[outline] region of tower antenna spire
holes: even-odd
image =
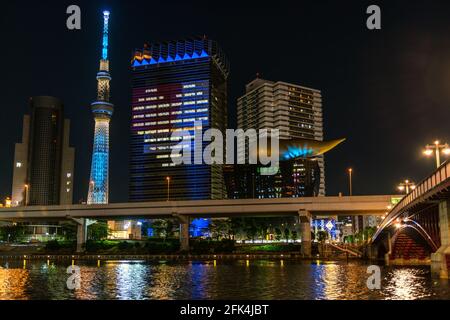
[[[110,12],[106,10],[103,13],[102,55],[100,62],[100,69],[97,75],[97,100],[91,104],[91,109],[94,116],[95,124],[94,137],[91,167],[91,173],[89,183],[87,204],[104,204],[108,203],[109,191],[109,128],[110,120],[113,114],[114,109],[114,105],[109,102],[110,98],[110,83],[111,77],[109,71],[108,48],[108,32]]]
[[[102,58],[103,60],[107,60],[108,58],[108,43],[109,23],[109,19],[110,13],[108,10],[104,10],[106,11],[103,11],[103,29],[102,48]]]

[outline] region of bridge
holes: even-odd
[[[344,196],[263,199],[213,200],[169,201],[133,203],[114,203],[103,205],[74,205],[52,206],[33,206],[5,208],[0,208],[0,221],[18,222],[39,221],[59,221],[68,219],[76,222],[78,226],[77,233],[77,251],[82,251],[86,238],[88,225],[97,219],[116,220],[120,219],[159,218],[177,218],[180,223],[180,237],[181,249],[185,251],[189,250],[189,228],[190,218],[236,217],[262,217],[295,216],[299,217],[301,233],[302,247],[303,254],[307,256],[311,255],[311,216],[338,215],[383,215],[391,201],[393,196],[387,195],[374,195],[372,196]]]
[[[408,194],[392,208],[379,227],[372,239],[371,257],[383,258],[389,263],[430,263],[432,273],[443,278],[449,278],[450,257],[450,162],[446,161],[438,169],[421,182]]]

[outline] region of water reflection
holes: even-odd
[[[66,281],[70,275],[65,272],[71,260],[65,263],[49,261],[15,261],[2,262],[0,269],[0,299],[184,299],[413,299],[450,299],[450,287],[448,281],[432,280],[428,267],[382,267],[382,290],[369,290],[366,285],[367,275],[367,265],[356,262],[304,262],[285,260],[255,260],[228,261],[216,260],[204,262],[189,262],[183,263],[164,261],[150,263],[142,261],[97,261],[88,262],[74,261],[81,269],[81,288],[76,290],[67,290]]]
[[[432,296],[433,292],[427,289],[432,283],[424,269],[412,268],[397,268],[387,275],[387,281],[385,294],[387,299],[396,299],[405,300],[426,298]]]

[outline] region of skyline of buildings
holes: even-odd
[[[177,142],[169,134],[179,131],[194,131],[194,121],[202,121],[204,131],[210,128],[216,128],[224,132],[227,127],[227,81],[229,74],[229,64],[218,43],[203,36],[174,41],[145,44],[143,49],[135,51],[132,61],[132,105],[129,201],[206,199],[225,199],[233,196],[228,194],[222,165],[190,165],[174,166],[170,158],[171,149]],[[279,81],[275,82],[258,78],[246,85],[246,93],[237,100],[238,112],[238,128],[247,129],[279,128],[281,133],[281,139],[303,138],[323,141],[323,131],[321,95],[319,90]],[[108,53],[108,33],[109,11],[103,11],[102,55],[97,80],[97,100],[91,104],[95,122],[93,150],[87,204],[108,203],[109,182],[109,124],[114,108],[110,100],[110,81]],[[325,187],[322,156],[318,156],[319,171],[307,160],[302,159],[291,164],[289,169],[280,170],[280,174],[269,179],[259,176],[252,186],[253,190],[244,192],[255,197],[289,197],[323,195]],[[289,179],[300,186],[301,190],[296,186],[285,187]],[[317,171],[320,176],[318,191],[317,186]],[[202,150],[208,143],[203,141]],[[195,151],[194,141],[190,144]],[[247,174],[241,174],[239,180]]]

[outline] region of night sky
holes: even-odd
[[[326,180],[327,194],[332,195],[348,190],[346,169],[350,166],[354,169],[354,194],[388,194],[396,192],[395,187],[400,180],[408,178],[418,182],[434,169],[434,160],[422,157],[421,148],[437,138],[450,143],[450,1],[444,1],[281,1],[266,2],[262,1],[72,1],[17,1],[2,4],[0,23],[0,108],[0,199],[11,194],[14,146],[21,138],[23,115],[29,111],[28,98],[34,95],[52,95],[63,99],[66,115],[71,121],[71,145],[76,148],[75,183],[74,202],[86,198],[88,185],[94,123],[89,104],[96,98],[96,76],[101,48],[102,9],[111,9],[110,30],[110,57],[112,101],[115,105],[111,126],[110,202],[120,202],[128,200],[128,153],[130,110],[130,61],[133,48],[142,48],[144,42],[180,39],[195,35],[206,35],[220,43],[232,64],[229,85],[229,128],[235,128],[236,98],[243,94],[245,85],[259,72],[264,79],[290,82],[322,90],[325,140],[344,137],[348,140],[326,155]],[[66,27],[66,7],[72,4],[80,5],[82,12],[82,30],[70,32]],[[378,4],[382,11],[382,30],[371,31],[366,28],[366,9],[369,4]]]

